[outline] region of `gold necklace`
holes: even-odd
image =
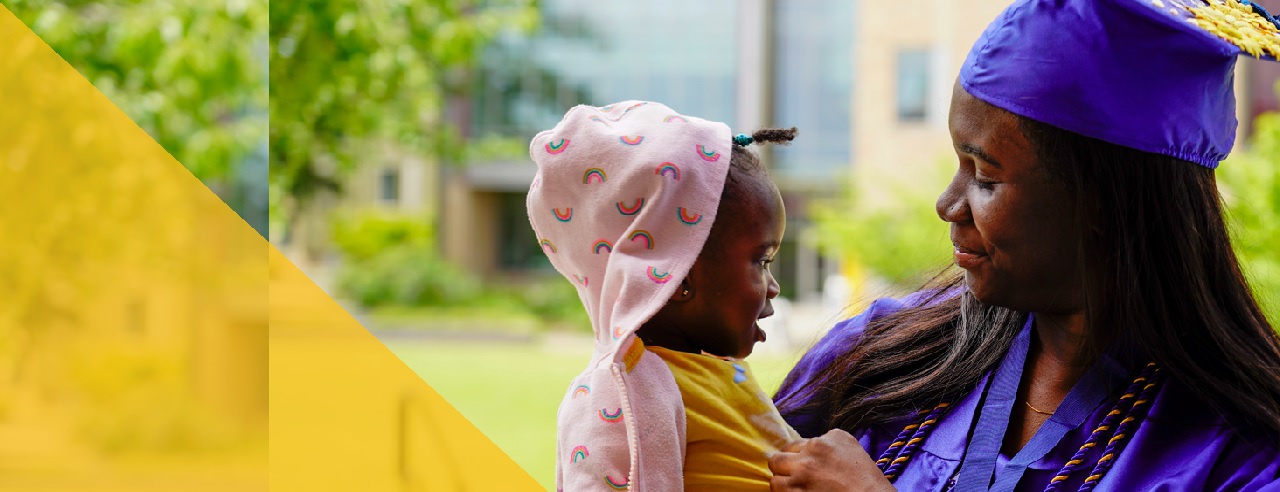
[[[1029,400],[1024,402],[1026,406],[1035,412],[1040,414],[1052,416],[1055,412],[1048,412],[1038,409],[1030,404]]]

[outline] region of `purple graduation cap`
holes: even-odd
[[[1274,61],[1280,54],[1280,24],[1256,4],[1234,0],[1018,0],[992,22],[972,48],[960,72],[961,85],[972,95],[1010,112],[1086,136],[1147,152],[1164,154],[1215,169],[1233,147],[1237,124],[1233,86],[1235,58],[1242,53]]]

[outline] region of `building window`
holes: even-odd
[[[908,122],[917,122],[924,121],[928,116],[930,73],[930,60],[929,53],[924,50],[909,50],[898,53],[897,90],[897,108],[899,121]]]
[[[530,224],[525,199],[525,193],[500,193],[498,199],[498,253],[497,263],[500,269],[510,271],[552,269],[550,263],[538,244],[538,239]]]
[[[379,191],[378,195],[381,201],[390,204],[394,204],[398,203],[400,196],[400,174],[399,169],[390,168],[383,170],[379,178]]]
[[[772,147],[774,169],[783,177],[813,182],[829,182],[832,176],[848,168],[851,155],[850,135],[852,131],[853,41],[854,4],[845,0],[808,0],[804,2],[775,2],[773,15],[775,42],[773,74],[776,86],[771,98],[774,114],[771,122],[782,127],[799,127],[802,138],[793,146]]]
[[[734,121],[736,92],[735,19],[738,6],[736,0],[651,0],[638,10],[633,4],[621,2],[585,2],[581,0],[545,0],[539,3],[542,24],[535,35],[503,35],[490,44],[479,59],[472,85],[467,126],[471,137],[517,137],[526,143],[529,135],[556,125],[568,109],[578,104],[604,105],[630,99],[660,102],[681,113],[724,122]],[[649,26],[661,25],[663,32],[679,32],[680,36],[655,36]],[[628,18],[625,26],[607,29],[599,28]],[[728,22],[704,23],[707,18],[728,19]]]

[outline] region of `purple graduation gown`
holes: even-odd
[[[1000,365],[950,409],[903,470],[894,484],[899,490],[924,491],[957,490],[1040,491],[1082,445],[1133,377],[1111,359],[1105,357],[1080,380],[1052,417],[1015,456],[1003,456],[999,451],[1027,352],[1033,320],[1029,319]],[[1280,447],[1275,436],[1243,435],[1232,428],[1223,418],[1167,377],[1149,412],[1095,490],[1123,492],[1154,491],[1280,491]],[[855,342],[869,321],[906,307],[909,300],[880,299],[861,314],[838,324],[803,357],[779,391],[776,400],[791,394]],[[873,459],[878,458],[909,420],[876,426],[854,434]],[[803,437],[815,437],[826,432],[821,416],[796,414],[782,409],[787,420]],[[1104,446],[1098,446],[1085,457],[1086,463],[1058,490],[1074,492],[1088,475]]]

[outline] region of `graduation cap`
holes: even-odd
[[[1076,133],[1147,152],[1164,154],[1213,168],[1228,155],[1235,137],[1234,65],[1239,54],[1275,61],[1280,55],[1280,22],[1255,3],[1235,0],[1020,0],[1008,7],[984,32],[971,50],[960,72],[960,83],[970,94],[1005,110]]]

